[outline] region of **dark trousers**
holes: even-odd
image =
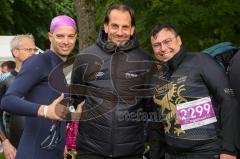
[[[9,122],[10,130],[10,136],[9,138],[11,142],[14,146],[16,148],[17,148],[23,131],[24,130],[25,118],[24,116],[12,115],[10,117],[10,124]]]
[[[137,155],[139,156],[134,156],[122,157],[113,158],[115,157],[109,157],[97,155],[79,155],[78,153],[77,158],[78,159],[141,159],[144,157]]]
[[[167,154],[166,152],[165,157],[165,159],[219,159],[219,155],[213,154]]]
[[[157,122],[150,122],[148,128],[149,138],[148,138],[150,149],[150,159],[164,159],[165,147],[168,145],[166,145],[163,132],[164,132],[162,123]]]

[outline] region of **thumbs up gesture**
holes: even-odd
[[[38,116],[41,116],[49,119],[62,121],[63,120],[66,118],[66,115],[68,112],[69,111],[67,107],[59,103],[64,99],[64,94],[62,93],[59,97],[54,100],[51,104],[47,105],[41,105],[38,111]]]
[[[78,105],[76,111],[71,112],[71,120],[75,121],[79,121],[81,117],[81,115],[83,111],[84,103],[85,105],[85,100],[83,101],[79,104]]]

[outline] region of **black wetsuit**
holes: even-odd
[[[48,137],[54,121],[44,118],[38,116],[38,110],[41,105],[49,105],[54,100],[59,97],[62,90],[57,90],[53,89],[49,83],[50,81],[50,74],[53,69],[58,65],[64,62],[51,50],[47,50],[42,54],[38,54],[34,56],[29,57],[23,64],[21,69],[18,75],[7,91],[2,99],[1,104],[1,108],[11,113],[17,114],[25,116],[25,124],[24,129],[18,148],[16,159],[58,159],[63,158],[63,154],[64,150],[66,135],[66,123],[62,122],[59,126],[59,130],[56,134],[56,136],[61,136],[57,143],[55,148],[51,150],[44,149],[40,146],[43,141]],[[62,86],[65,86],[65,78],[58,76],[56,78],[51,80],[56,83]]]

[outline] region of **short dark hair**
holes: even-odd
[[[115,10],[126,11],[130,14],[131,20],[131,25],[134,26],[135,26],[135,19],[134,10],[130,7],[124,4],[112,4],[107,10],[105,14],[104,23],[104,24],[108,24],[109,22],[109,16],[112,10],[117,9]]]
[[[10,60],[11,61],[6,61],[1,64],[1,68],[5,67],[6,65],[10,71],[11,70],[15,69],[16,65],[15,62]]]
[[[174,33],[176,37],[177,35],[178,37],[178,33],[176,29],[173,25],[165,23],[161,23],[157,25],[152,29],[151,33],[151,37],[157,36],[155,35],[161,31],[161,30],[165,29],[170,31]]]

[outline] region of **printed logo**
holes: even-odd
[[[137,78],[138,76],[138,74],[130,73],[125,73],[125,78],[128,79]]]
[[[97,72],[95,76],[96,76],[96,78],[102,77],[104,74],[104,72]]]

